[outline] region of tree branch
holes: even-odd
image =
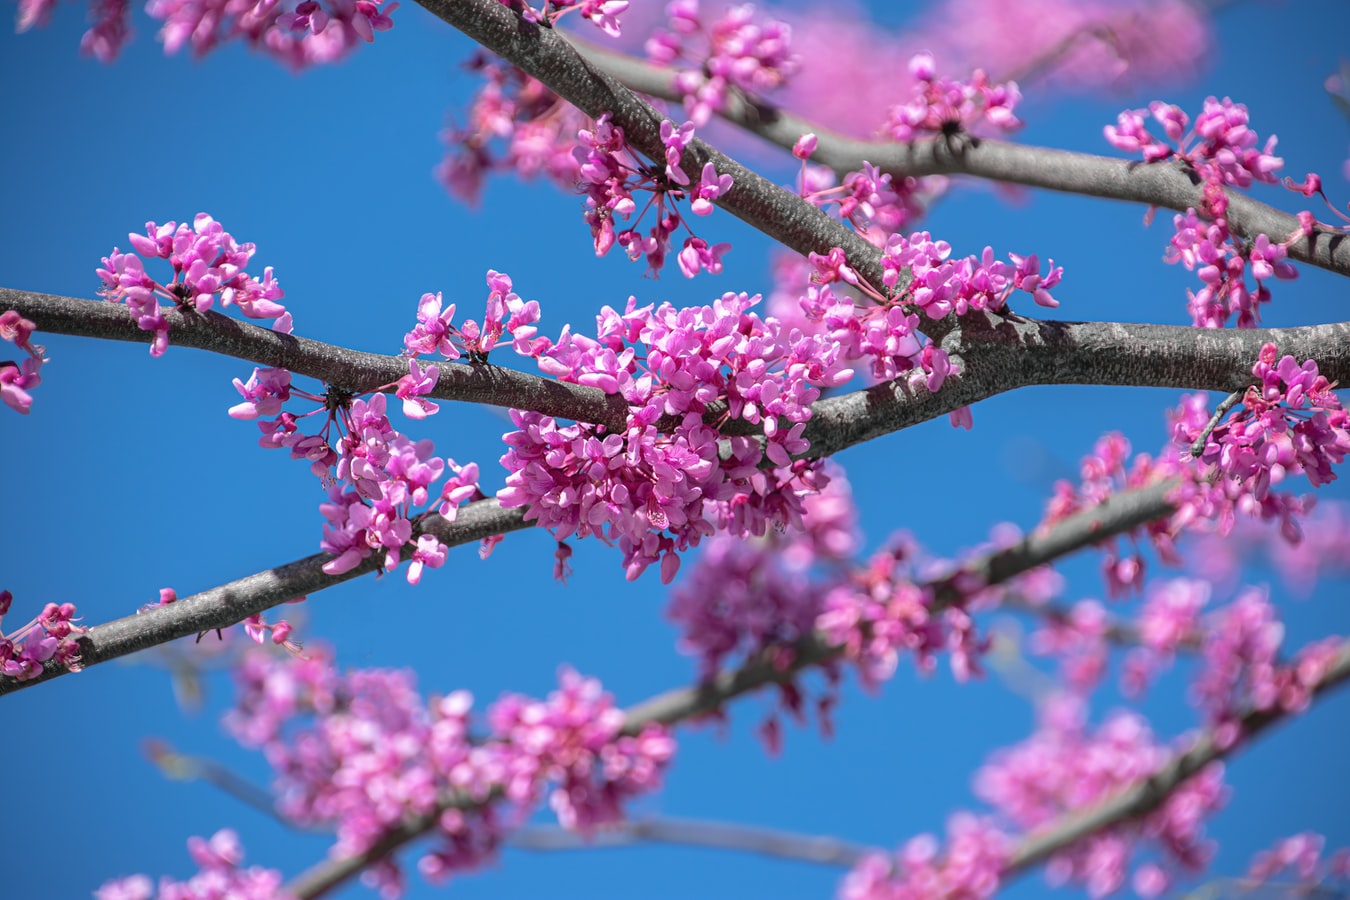
[[[231,626],[262,611],[378,570],[384,555],[378,551],[351,570],[338,575],[323,573],[322,566],[333,558],[327,553],[317,554],[142,612],[91,628],[78,639],[82,669],[186,636]],[[463,506],[453,524],[433,513],[419,518],[414,534],[430,533],[450,547],[529,527],[522,509],[503,509],[494,497]],[[0,676],[0,696],[66,675],[69,669],[50,659],[37,677],[22,681]]]
[[[961,174],[993,181],[1178,210],[1205,207],[1202,186],[1183,166],[1166,162],[1153,164],[979,138],[956,146],[946,137],[908,143],[857,140],[835,133],[767,103],[730,91],[720,117],[788,151],[803,133],[816,133],[819,142],[811,160],[841,173],[861,170],[864,160],[896,178]],[[675,72],[573,38],[580,52],[592,63],[634,91],[677,103],[682,95],[671,86]],[[1277,243],[1302,230],[1297,217],[1229,189],[1228,223],[1232,231],[1250,240],[1264,233]],[[1287,250],[1292,259],[1350,276],[1350,234],[1319,228],[1293,242]]]
[[[360,393],[394,383],[410,372],[407,358],[366,353],[274,331],[212,311],[202,314],[160,309],[170,326],[170,343],[223,354],[270,367],[279,367]],[[557,417],[597,423],[619,432],[625,431],[628,408],[622,398],[590,387],[569,384],[492,365],[440,362],[438,383],[428,396],[438,399],[529,409]],[[154,333],[140,329],[127,307],[119,304],[0,288],[0,311],[12,309],[34,322],[40,331],[149,344]]]

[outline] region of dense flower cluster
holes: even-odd
[[[243,745],[261,747],[277,774],[278,810],[297,824],[334,827],[338,856],[361,853],[410,817],[435,816],[438,842],[418,863],[423,875],[438,881],[488,862],[510,830],[523,823],[546,796],[563,826],[585,832],[621,821],[626,802],[658,788],[675,746],[665,729],[651,724],[636,735],[622,734],[624,716],[596,681],[562,669],[559,689],[542,701],[507,694],[486,712],[487,734],[471,735],[472,696],[461,690],[427,703],[416,691],[411,671],[369,669],[340,674],[318,654],[313,660],[248,656],[238,673],[242,694],[226,725]],[[378,886],[397,889],[402,877],[391,860],[374,872]]]
[[[1204,182],[1204,207],[1174,216],[1175,233],[1164,258],[1197,272],[1204,284],[1199,292],[1187,292],[1194,325],[1201,327],[1222,328],[1235,312],[1238,327],[1256,327],[1259,322],[1259,304],[1269,301],[1271,292],[1265,283],[1269,278],[1292,279],[1298,273],[1286,260],[1286,243],[1302,236],[1311,228],[1311,215],[1301,214],[1302,228],[1275,241],[1263,233],[1248,243],[1231,232],[1227,219],[1228,187],[1248,188],[1253,182],[1275,184],[1284,161],[1273,155],[1276,139],[1270,136],[1263,149],[1257,149],[1258,135],[1248,127],[1248,111],[1244,105],[1209,97],[1194,125],[1179,107],[1155,101],[1146,110],[1167,136],[1165,141],[1149,132],[1142,109],[1121,112],[1116,125],[1104,128],[1108,141],[1121,150],[1140,153],[1147,163],[1173,159],[1182,161]],[[1247,285],[1245,276],[1249,270],[1256,283],[1255,291]],[[1309,176],[1309,185],[1315,185],[1317,176]]]
[[[1247,877],[1261,883],[1291,877],[1297,880],[1297,887],[1289,886],[1292,892],[1309,893],[1339,886],[1342,891],[1350,885],[1350,848],[1342,848],[1323,860],[1325,837],[1311,832],[1304,832],[1281,840],[1269,850],[1256,854]]]
[[[1087,809],[1127,787],[1148,779],[1170,758],[1169,749],[1155,741],[1145,721],[1135,713],[1117,712],[1093,732],[1088,729],[1082,703],[1066,697],[1045,704],[1039,731],[1020,745],[998,752],[976,775],[975,793],[1027,833],[1060,819],[1067,813]],[[1101,897],[1123,887],[1131,861],[1146,842],[1155,844],[1171,866],[1192,871],[1204,865],[1214,848],[1204,835],[1204,820],[1222,807],[1226,797],[1222,765],[1212,764],[1174,790],[1157,810],[1138,820],[1096,833],[1054,856],[1048,864],[1047,876],[1052,883],[1076,882],[1084,885],[1092,897]],[[1148,870],[1151,878],[1168,875],[1155,865]]]
[[[926,834],[913,838],[891,856],[879,852],[869,854],[844,877],[838,892],[839,900],[947,900],[951,898],[982,900],[995,894],[1000,886],[1000,875],[1011,849],[1009,838],[988,820],[960,812],[948,822],[948,842],[943,853],[935,836]]]
[[[146,0],[145,13],[163,23],[157,35],[169,54],[188,46],[198,58],[229,41],[240,40],[295,69],[342,59],[363,42],[373,41],[374,32],[388,30],[393,24],[389,15],[400,5],[394,1],[381,10],[381,0],[301,0],[296,4],[246,0]],[[105,63],[112,62],[131,37],[129,0],[89,0],[91,25],[81,42],[81,50]],[[18,31],[46,23],[57,0],[20,0]]]
[[[1178,563],[1175,540],[1184,530],[1231,532],[1240,513],[1278,522],[1286,539],[1295,543],[1303,536],[1300,521],[1313,505],[1298,496],[1271,490],[1292,476],[1303,474],[1314,487],[1335,479],[1333,468],[1350,452],[1350,418],[1312,360],[1300,364],[1291,356],[1280,357],[1274,344],[1265,344],[1252,371],[1258,386],[1247,390],[1238,412],[1207,434],[1197,461],[1191,446],[1209,427],[1211,417],[1206,394],[1187,395],[1172,415],[1172,439],[1157,459],[1142,453],[1129,463],[1130,445],[1120,434],[1105,435],[1082,464],[1082,483],[1057,482],[1046,516],[1046,525],[1101,503],[1119,489],[1139,487],[1174,477],[1181,482],[1170,498],[1177,508],[1169,518],[1145,525],[1145,532],[1165,563]],[[1108,550],[1105,565],[1109,591],[1115,597],[1143,583],[1144,565],[1139,553],[1123,559],[1115,549]]]
[[[701,14],[699,0],[672,0],[666,7],[668,29],[657,29],[646,42],[647,55],[654,63],[678,69],[672,84],[681,93],[689,118],[700,127],[725,106],[728,93],[734,89],[759,96],[783,85],[798,69],[798,59],[791,49],[791,29],[782,22],[760,19],[751,4],[732,6],[719,18],[705,24]]]
[[[158,302],[164,298],[180,309],[201,313],[210,310],[218,296],[221,306],[235,305],[249,318],[275,318],[273,330],[290,334],[293,325],[285,307],[276,302],[284,295],[268,266],[260,281],[244,270],[256,250],[254,243],[239,243],[210,216],[199,212],[191,228],[171,221],[160,226],[153,222],[146,223],[146,235],[129,234],[135,253],[121,253],[118,248],[102,260],[104,266],[96,271],[103,283],[99,293],[110,301],[127,303],[142,330],[154,332],[151,354],[158,357],[167,349],[169,325]],[[147,258],[168,259],[173,267],[173,279],[165,285],[146,274],[143,260],[136,252]]]
[[[910,73],[915,80],[914,95],[908,102],[891,107],[885,130],[895,141],[904,142],[941,135],[952,139],[962,134],[976,134],[986,130],[1007,134],[1022,125],[1014,112],[1022,97],[1015,82],[992,83],[983,70],[976,70],[967,81],[938,77],[934,57],[927,53],[919,53],[910,60]]]
[[[738,536],[761,535],[773,527],[800,527],[803,497],[820,490],[828,480],[819,463],[797,459],[809,446],[801,435],[821,387],[842,383],[852,374],[837,363],[838,348],[816,337],[785,333],[775,319],[761,319],[750,311],[761,298],[729,293],[707,306],[678,309],[668,305],[639,307],[632,298],[622,313],[606,306],[598,317],[595,340],[565,329],[558,341],[536,357],[544,374],[621,395],[630,406],[628,429],[621,435],[587,423],[563,425],[537,412],[511,410],[518,430],[504,437],[510,449],[501,460],[510,475],[497,497],[507,507],[526,506],[526,517],[559,537],[596,535],[619,544],[630,579],[660,560],[663,580],[669,582],[679,565],[678,554],[719,530]],[[763,429],[764,437],[724,436],[717,429],[738,421]]]
[[[41,383],[40,371],[46,360],[44,346],[32,343],[31,337],[36,328],[36,324],[12,310],[7,310],[0,314],[0,340],[9,341],[28,355],[20,362],[11,360],[0,360],[0,401],[14,410],[25,415],[29,413],[32,401],[30,391]]]
[[[193,861],[200,869],[199,873],[186,881],[178,882],[166,877],[161,878],[157,887],[146,875],[135,875],[107,882],[94,893],[96,900],[228,900],[290,900],[291,895],[282,891],[282,877],[278,871],[259,867],[242,868],[243,849],[234,830],[223,829],[207,840],[197,837],[188,838],[188,849]]]
[[[81,667],[78,644],[74,636],[84,633],[87,629],[75,624],[75,605],[70,603],[48,603],[37,617],[7,633],[0,627],[0,674],[21,681],[37,677],[43,670],[43,664],[53,659],[71,671],[79,671]],[[9,590],[0,590],[0,623],[11,608],[13,596]]]
[[[663,165],[645,166],[627,145],[622,129],[612,124],[607,113],[590,128],[578,131],[579,143],[574,153],[579,163],[578,182],[586,197],[585,219],[590,228],[597,256],[604,256],[618,243],[632,260],[646,258],[651,275],[659,274],[672,247],[671,237],[680,228],[690,229],[673,202],[689,198],[693,213],[707,216],[712,210],[712,202],[732,187],[732,177],[718,174],[712,163],[706,163],[696,184],[680,165],[684,150],[693,139],[695,128],[689,121],[678,127],[668,120],[661,123],[660,134],[665,150]],[[677,258],[682,273],[691,278],[701,270],[714,274],[722,272],[721,258],[731,245],[723,243],[711,247],[690,231]],[[637,211],[639,221],[651,206],[648,202],[639,213],[633,192],[649,191],[655,196],[654,224],[645,235],[638,231],[637,223],[618,231],[615,227],[616,221],[628,219]]]

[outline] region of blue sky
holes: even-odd
[[[725,275],[687,282],[673,271],[654,282],[620,257],[594,260],[577,199],[540,184],[494,181],[476,214],[446,196],[431,176],[447,111],[462,111],[474,83],[459,67],[473,45],[413,4],[398,11],[396,27],[342,65],[292,76],[271,62],[230,47],[200,62],[161,54],[148,19],[115,66],[78,56],[83,9],[66,4],[48,29],[0,36],[1,116],[7,135],[0,143],[0,285],[93,298],[99,260],[146,221],[187,220],[204,210],[258,249],[251,271],[274,265],[299,334],[374,352],[397,353],[423,291],[442,291],[476,316],[488,267],[510,273],[521,295],[541,301],[545,334],[636,293],[641,301],[702,302],[727,290],[767,291],[766,241],[723,214],[701,223],[708,238],[736,243]],[[155,361],[144,347],[43,335],[50,359],[30,417],[0,418],[8,513],[0,522],[0,586],[14,591],[17,617],[50,601],[75,601],[89,624],[126,615],[171,585],[183,596],[317,551],[321,490],[300,464],[256,448],[253,427],[224,415],[251,364],[180,348]],[[235,747],[217,723],[232,694],[224,676],[212,675],[203,712],[180,712],[160,665],[110,664],[5,698],[8,819],[0,851],[8,897],[82,897],[107,878],[135,872],[189,874],[185,837],[236,827],[252,862],[298,874],[326,852],[323,838],[297,835],[205,784],[167,782],[144,758],[139,744],[147,735],[222,761],[259,784],[269,777],[261,757]],[[624,705],[693,679],[695,664],[677,653],[656,574],[625,583],[616,552],[579,542],[569,585],[552,582],[552,539],[531,531],[510,536],[486,563],[465,547],[414,590],[398,576],[359,580],[316,595],[303,607],[302,637],[335,645],[341,666],[414,667],[426,692],[470,688],[484,705],[504,691],[547,693],[562,662],[600,678]],[[790,727],[782,757],[768,760],[752,734],[767,706],[755,698],[736,705],[728,730],[684,729],[667,789],[634,810],[778,827],[891,847],[922,831],[942,832],[949,812],[974,805],[968,779],[991,750],[1024,737],[1033,711],[996,678],[957,688],[945,672],[921,679],[907,663],[877,699],[847,687],[833,740]],[[977,544],[999,520],[1034,526],[1053,478],[1071,474],[1102,431],[1123,430],[1141,451],[1159,447],[1174,391],[1042,387],[996,398],[977,407],[971,433],[937,421],[843,453],[870,548],[903,527],[939,554]],[[1040,193],[1010,205],[982,186],[948,197],[923,225],[962,252],[1037,252],[1065,267],[1059,318],[1184,323],[1189,272],[1160,264],[1167,219],[1146,230],[1140,208]],[[1159,94],[1191,111],[1210,93],[1247,103],[1260,134],[1277,133],[1289,174],[1320,171],[1333,198],[1350,197],[1340,166],[1350,147],[1350,127],[1320,89],[1350,34],[1350,6],[1238,3],[1218,16],[1219,54],[1198,81]],[[537,855],[509,851],[494,869],[453,882],[458,897],[832,896],[840,870],[679,847]],[[1337,695],[1242,755],[1228,770],[1235,797],[1210,831],[1224,846],[1215,871],[1235,875],[1257,849],[1305,828],[1350,845],[1350,785],[1343,766],[1350,698]],[[1100,127],[1155,95],[1026,101],[1024,141],[1109,154]],[[426,429],[442,454],[482,464],[485,488],[500,485],[501,413],[446,404]],[[1345,282],[1307,269],[1296,283],[1278,283],[1267,325],[1345,321]],[[1294,644],[1350,629],[1342,581],[1298,601],[1276,587]],[[1172,735],[1195,722],[1173,677],[1146,704],[1159,733]],[[1101,595],[1093,558],[1071,560],[1069,598]],[[1049,895],[1038,874],[1010,888],[1012,898]],[[1293,210],[1292,199],[1270,190],[1260,196]],[[433,895],[414,875],[409,897]],[[1350,499],[1343,480],[1324,495]]]

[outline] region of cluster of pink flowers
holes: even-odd
[[[972,255],[959,260],[949,260],[951,248],[946,241],[933,241],[928,232],[918,232],[906,237],[895,233],[888,239],[882,257],[885,286],[894,289],[905,270],[911,274],[905,291],[894,298],[919,308],[931,319],[940,319],[951,313],[962,315],[973,309],[1002,310],[1014,289],[1030,293],[1038,305],[1055,308],[1059,302],[1048,292],[1062,280],[1063,269],[1049,262],[1049,271],[1042,276],[1037,255],[1021,256],[1009,254],[1012,265],[996,260],[992,248],[986,247],[978,260]]]
[[[72,671],[79,671],[81,667],[78,644],[75,637],[88,629],[75,624],[75,605],[70,603],[48,603],[38,617],[7,633],[0,627],[0,674],[22,682],[42,673],[44,663],[52,659]],[[12,592],[0,589],[0,623],[10,611],[13,599]]]
[[[906,142],[937,136],[953,139],[962,134],[977,134],[985,130],[1006,133],[1016,130],[1022,124],[1014,112],[1022,97],[1015,82],[991,83],[984,71],[977,68],[966,81],[938,77],[934,57],[928,53],[919,53],[910,60],[909,69],[915,80],[912,100],[891,108],[885,130],[895,141]]]
[[[841,182],[831,167],[804,164],[814,151],[818,138],[813,134],[802,135],[794,147],[794,155],[804,161],[798,189],[804,200],[824,209],[832,209],[839,218],[848,223],[866,239],[881,247],[890,235],[922,216],[934,198],[946,190],[948,179],[944,176],[906,177],[898,185],[890,174],[882,173],[872,164],[864,162],[863,169],[845,174]]]
[[[1001,874],[1011,849],[1008,837],[988,820],[965,813],[958,813],[948,822],[948,842],[943,853],[935,836],[926,834],[913,838],[892,855],[869,853],[843,879],[838,894],[840,900],[948,900],[954,898],[977,900],[993,896],[999,888]]]
[[[541,11],[527,5],[523,9],[523,15],[528,20],[542,23],[550,27],[568,13],[576,11],[611,37],[619,37],[621,33],[621,25],[619,16],[629,8],[629,0],[546,0]],[[502,4],[515,10],[521,6],[508,0],[500,0]]]
[[[245,900],[289,900],[290,895],[281,891],[283,879],[278,871],[255,866],[243,869],[243,849],[234,831],[225,828],[206,840],[193,836],[187,842],[190,856],[201,871],[183,883],[162,876],[157,887],[146,875],[134,875],[107,882],[94,892],[96,900]]]
[[[304,0],[294,5],[256,0],[146,0],[145,13],[163,23],[157,35],[169,54],[187,45],[198,58],[229,41],[240,40],[295,69],[340,60],[363,42],[371,42],[376,31],[388,30],[393,24],[390,15],[400,4],[393,2],[381,9],[382,0]],[[105,63],[112,62],[131,38],[129,0],[89,0],[91,25],[81,41],[81,50]],[[20,0],[19,31],[47,23],[57,0]]]
[[[1263,234],[1246,243],[1231,232],[1226,216],[1228,202],[1227,187],[1247,188],[1254,182],[1276,184],[1283,160],[1273,155],[1276,139],[1271,135],[1263,149],[1257,149],[1258,135],[1248,127],[1248,112],[1245,105],[1208,97],[1192,128],[1189,117],[1178,107],[1155,100],[1146,110],[1167,136],[1165,141],[1149,132],[1142,110],[1126,110],[1119,115],[1117,125],[1105,127],[1106,139],[1120,150],[1140,153],[1147,163],[1173,159],[1183,161],[1204,183],[1204,202],[1202,210],[1191,209],[1174,217],[1175,233],[1165,257],[1168,262],[1181,262],[1188,270],[1197,271],[1204,285],[1199,292],[1188,292],[1189,306],[1196,327],[1222,328],[1235,312],[1238,327],[1256,327],[1259,322],[1259,304],[1270,300],[1270,290],[1264,283],[1272,277],[1288,280],[1296,277],[1297,272],[1286,260],[1286,244],[1312,230],[1311,213],[1300,213],[1300,229],[1278,241]],[[1299,190],[1306,194],[1320,191],[1320,179],[1311,174]],[[1255,291],[1248,286],[1244,277],[1249,269],[1256,282]]]
[[[459,326],[453,324],[456,304],[443,308],[443,295],[427,293],[421,297],[418,307],[418,324],[403,338],[407,355],[412,358],[422,354],[439,353],[446,360],[455,360],[466,354],[471,361],[485,362],[491,350],[509,343],[502,335],[510,333],[512,346],[520,355],[533,356],[537,350],[547,346],[548,341],[532,341],[537,332],[535,325],[541,315],[538,301],[525,301],[514,292],[511,277],[488,269],[486,279],[489,290],[483,324],[468,319]],[[418,417],[405,400],[405,413],[414,418]]]
[[[1252,371],[1258,386],[1247,391],[1238,412],[1209,432],[1197,461],[1190,447],[1208,426],[1211,418],[1206,394],[1187,395],[1172,415],[1172,439],[1157,459],[1142,453],[1127,466],[1131,446],[1120,434],[1106,435],[1082,463],[1082,483],[1057,482],[1046,516],[1046,525],[1101,503],[1118,490],[1145,486],[1166,478],[1181,478],[1181,485],[1170,497],[1178,509],[1171,517],[1147,525],[1144,530],[1165,563],[1180,563],[1174,540],[1185,530],[1231,532],[1239,513],[1280,522],[1283,535],[1291,543],[1302,539],[1300,521],[1313,505],[1301,497],[1272,490],[1292,476],[1303,474],[1314,487],[1335,479],[1334,468],[1350,450],[1350,418],[1312,360],[1299,364],[1291,355],[1279,359],[1276,345],[1265,344]],[[1142,584],[1145,566],[1139,553],[1122,558],[1113,545],[1104,559],[1110,595],[1120,596]]]
[[[210,309],[218,297],[222,306],[236,305],[249,318],[274,318],[273,330],[289,334],[292,329],[291,317],[277,301],[284,295],[269,266],[259,281],[244,270],[256,250],[254,243],[239,243],[210,216],[199,212],[191,228],[184,224],[147,222],[145,235],[132,233],[128,236],[136,253],[121,253],[118,248],[102,260],[104,266],[96,271],[103,283],[99,293],[111,302],[126,302],[142,330],[155,332],[150,354],[160,356],[168,346],[168,324],[158,303],[163,298],[180,309],[202,312]],[[146,274],[143,259],[135,254],[170,260],[174,278],[165,285]]]
[[[698,0],[673,0],[666,7],[669,30],[657,29],[645,43],[649,59],[656,64],[679,68],[672,85],[682,94],[687,113],[697,127],[706,124],[713,114],[724,108],[729,91],[739,90],[756,96],[782,86],[796,71],[799,62],[791,47],[791,29],[781,21],[760,20],[751,4],[732,6],[719,18],[707,25],[702,22]]]
[[[35,323],[22,317],[17,311],[7,310],[0,314],[0,340],[9,341],[28,355],[21,361],[0,360],[0,401],[21,414],[28,414],[31,408],[32,398],[29,392],[41,383],[40,371],[46,360],[44,346],[32,343],[31,337],[36,328]]]
[[[537,353],[544,374],[623,396],[630,408],[627,431],[617,434],[587,423],[563,425],[537,412],[511,410],[518,430],[504,437],[510,449],[501,461],[510,474],[497,498],[507,507],[526,506],[526,516],[559,537],[596,535],[619,544],[630,579],[660,559],[663,582],[673,578],[682,552],[718,530],[738,536],[761,535],[771,527],[800,527],[803,497],[819,490],[827,481],[819,463],[797,458],[809,448],[801,435],[821,387],[843,383],[852,373],[837,364],[837,348],[814,336],[788,335],[774,319],[762,320],[750,311],[761,298],[729,293],[707,306],[677,309],[669,305],[638,307],[633,297],[622,313],[605,306],[598,317],[595,340],[564,330],[557,343]],[[717,429],[737,419],[763,430],[764,437],[724,436]]]
[[[325,659],[268,658],[249,656],[238,673],[242,689],[236,708],[227,715],[226,725],[243,745],[261,747],[277,774],[278,810],[296,824],[335,827],[338,856],[361,853],[411,817],[437,815],[437,844],[418,863],[425,877],[438,881],[490,861],[505,836],[527,819],[546,795],[562,825],[584,832],[622,821],[624,804],[658,788],[676,746],[664,728],[650,724],[637,735],[622,734],[624,716],[596,681],[562,669],[559,689],[542,701],[509,694],[487,709],[487,734],[471,735],[473,697],[463,690],[427,702],[417,693],[411,672],[373,669],[340,674]],[[391,859],[373,871],[376,886],[397,892],[403,878]]]
[[[997,753],[976,775],[975,792],[1026,833],[1061,819],[1067,814],[1088,809],[1123,789],[1149,779],[1170,757],[1169,749],[1155,741],[1145,721],[1135,713],[1117,712],[1093,732],[1088,730],[1082,701],[1064,696],[1043,706],[1040,729],[1025,742]],[[1131,861],[1146,842],[1155,845],[1170,866],[1192,871],[1204,866],[1214,849],[1204,835],[1204,820],[1221,808],[1225,800],[1222,764],[1212,764],[1174,790],[1158,809],[1140,819],[1096,833],[1050,859],[1046,875],[1052,883],[1076,882],[1085,885],[1091,897],[1101,897],[1123,887]],[[1151,884],[1150,897],[1166,886],[1169,873],[1153,863],[1137,872],[1136,888]]]
[[[696,186],[680,165],[684,150],[694,138],[694,125],[690,122],[677,127],[669,120],[662,122],[660,131],[665,150],[664,167],[644,165],[627,145],[621,128],[611,124],[606,113],[591,128],[578,131],[579,144],[574,152],[579,164],[579,183],[586,196],[585,218],[590,228],[597,256],[605,256],[617,242],[633,260],[645,258],[653,275],[661,271],[671,248],[671,237],[681,226],[690,229],[675,207],[666,203],[689,197],[694,214],[706,215],[712,212],[712,202],[732,187],[732,177],[718,174],[712,163],[706,163]],[[716,274],[722,271],[721,257],[731,245],[723,243],[710,247],[690,231],[677,258],[682,273],[691,278],[701,270]],[[645,236],[638,231],[637,224],[616,232],[615,218],[629,219],[637,209],[633,191],[649,191],[655,195],[655,223]],[[649,202],[638,215],[639,221],[650,206]]]

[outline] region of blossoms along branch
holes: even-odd
[[[98,898],[317,897],[356,876],[388,897],[409,890],[402,848],[426,836],[414,868],[436,885],[493,863],[541,809],[585,842],[622,829],[638,803],[661,790],[676,760],[679,729],[729,717],[747,696],[765,698],[756,734],[768,754],[785,753],[785,723],[815,721],[828,736],[850,680],[872,693],[894,678],[902,661],[967,682],[1002,664],[993,616],[1013,610],[1036,625],[1030,645],[1056,667],[1030,737],[991,755],[972,782],[982,808],[955,813],[943,839],[921,834],[890,850],[845,854],[843,898],[989,897],[1032,868],[1101,897],[1127,886],[1153,897],[1201,876],[1215,855],[1205,824],[1228,800],[1223,767],[1270,727],[1294,719],[1350,676],[1350,643],[1331,633],[1292,643],[1270,588],[1248,584],[1221,598],[1216,579],[1165,573],[1204,545],[1211,562],[1258,544],[1302,573],[1350,556],[1350,518],[1311,493],[1335,481],[1350,446],[1350,419],[1336,391],[1350,378],[1350,322],[1265,327],[1300,265],[1350,276],[1348,220],[1315,173],[1292,178],[1242,102],[1210,96],[1196,110],[1159,100],[1100,126],[1117,159],[1016,143],[1024,90],[1052,93],[1067,59],[1085,83],[1139,70],[1170,78],[1162,41],[1206,43],[1207,13],[1181,0],[1053,4],[1044,32],[1016,51],[998,36],[996,3],[959,0],[945,14],[974,22],[965,49],[923,25],[883,104],[840,112],[811,80],[824,48],[766,10],[677,0],[650,12],[621,1],[418,0],[482,47],[468,65],[479,85],[435,175],[453,199],[480,204],[494,176],[546,179],[582,205],[583,239],[598,258],[618,250],[651,277],[742,277],[724,211],[783,246],[761,291],[711,290],[695,305],[614,299],[588,325],[544,330],[550,296],[535,299],[505,271],[486,269],[484,303],[431,290],[407,301],[399,355],[368,354],[301,336],[305,304],[282,291],[283,259],[258,269],[259,250],[210,214],[146,223],[91,263],[98,300],[0,287],[0,401],[22,416],[44,401],[45,333],[148,344],[152,358],[196,348],[255,365],[232,380],[237,400],[222,411],[265,450],[281,450],[319,482],[318,553],[181,598],[175,590],[102,625],[84,621],[75,602],[49,602],[15,628],[12,607],[43,602],[0,590],[0,695],[136,652],[239,625],[256,647],[230,656],[238,695],[224,726],[241,746],[261,750],[275,773],[275,813],[289,826],[332,833],[330,857],[298,875],[247,865],[234,830],[188,841],[195,876],[114,878],[97,889]],[[486,560],[511,531],[546,530],[554,577],[565,584],[582,541],[613,547],[626,580],[671,585],[665,616],[696,665],[693,681],[623,709],[599,681],[564,664],[545,699],[509,693],[480,710],[469,690],[423,694],[411,670],[338,668],[337,650],[300,640],[304,625],[268,612],[361,576],[399,571],[415,586],[470,542]],[[1116,432],[1100,436],[1073,476],[1055,481],[1036,526],[995,525],[973,549],[944,556],[903,532],[868,549],[854,486],[834,454],[937,418],[978,434],[975,405],[1001,394],[1060,384],[1184,389],[1147,454]],[[1177,304],[1190,326],[1031,317],[1072,306],[1076,272],[1021,246],[964,254],[920,225],[967,177],[1174,210],[1162,258],[1196,277]],[[340,61],[393,28],[398,2],[150,0],[165,50],[202,56],[237,42],[297,70]],[[497,406],[510,418],[499,465],[442,455],[426,431],[440,400]],[[1308,888],[1350,882],[1350,859],[1310,832],[1286,837],[1252,863],[1251,878]],[[1133,706],[1094,722],[1092,694],[1111,683],[1132,699],[1184,668],[1195,729],[1167,739]],[[111,64],[129,39],[130,6],[97,0],[81,49]],[[1098,557],[1105,597],[1071,602],[1059,561],[1084,550]],[[743,148],[745,132],[777,146],[781,184],[707,142]],[[19,0],[19,30],[48,22],[53,0]],[[812,29],[844,27],[797,12]]]

